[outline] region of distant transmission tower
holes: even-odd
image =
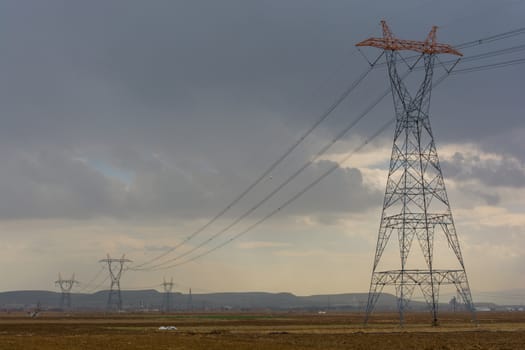
[[[189,311],[193,311],[193,305],[192,292],[191,288],[189,288],[188,303],[188,307],[187,307]]]
[[[416,287],[420,289],[430,309],[432,316],[432,324],[436,326],[438,319],[438,299],[440,286],[453,285],[475,319],[471,293],[447,195],[429,118],[429,111],[434,63],[437,55],[443,53],[461,56],[463,55],[450,46],[436,42],[436,26],[432,29],[424,42],[397,39],[392,34],[385,21],[382,21],[383,37],[366,39],[356,46],[370,46],[383,49],[386,59],[396,114],[396,123],[393,146],[372,273],[365,320],[367,322],[384,287],[393,285],[397,296],[400,324],[404,324],[404,313]],[[420,55],[415,64],[422,61],[424,65],[424,77],[415,94],[411,95],[398,72],[398,64],[407,61],[398,54],[400,50],[417,51]],[[434,238],[439,232],[443,233],[457,262],[454,269],[437,269],[434,262]],[[397,233],[400,255],[400,268],[383,270],[380,266],[382,255],[393,232]],[[419,262],[409,261],[414,267],[406,265],[414,238],[418,241],[422,254]]]
[[[68,308],[67,309],[71,308],[71,291],[74,285],[79,283],[79,282],[75,280],[74,272],[73,274],[71,278],[72,279],[64,279],[62,278],[60,272],[58,275],[58,280],[55,281],[55,284],[60,287],[61,290],[60,309]]]
[[[107,310],[109,311],[116,308],[118,311],[122,310],[122,302],[120,286],[120,279],[123,271],[124,265],[132,260],[126,259],[124,254],[121,259],[111,258],[107,253],[107,258],[99,261],[99,262],[107,264],[110,276],[110,288],[108,296],[107,306]]]
[[[173,284],[173,279],[172,277],[168,283],[164,278],[162,286],[163,286],[164,290],[164,300],[163,304],[165,312],[169,312],[171,308],[171,293],[173,289],[174,283]]]

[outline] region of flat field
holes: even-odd
[[[159,349],[247,349],[251,350],[266,349],[432,349],[525,349],[525,312],[486,312],[478,314],[478,324],[471,323],[467,314],[441,314],[440,325],[436,327],[429,326],[429,313],[407,314],[407,325],[399,327],[396,314],[375,314],[369,326],[362,326],[363,315],[358,313],[324,314],[289,313],[253,313],[127,314],[45,313],[32,320],[24,314],[0,314],[0,350],[33,349],[45,350],[52,349]],[[177,330],[159,330],[159,326],[176,326]]]

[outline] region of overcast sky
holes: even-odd
[[[457,44],[523,27],[525,0],[487,1],[336,1],[290,0],[268,1],[224,0],[220,1],[8,0],[0,2],[0,232],[2,245],[0,290],[33,289],[53,290],[58,272],[88,283],[100,269],[99,258],[124,254],[139,265],[181,242],[229,204],[293,144],[368,65],[353,45],[366,38],[381,35],[380,19],[386,19],[397,37],[423,41],[432,25],[439,25],[438,41]],[[173,277],[178,291],[265,291],[303,294],[361,292],[368,290],[393,133],[392,126],[305,195],[265,223],[222,248],[191,263],[167,270],[144,272],[126,271],[121,283],[124,289],[159,285],[164,277]],[[472,290],[481,292],[525,288],[525,110],[523,103],[525,87],[525,64],[449,77],[432,93],[431,119]],[[211,237],[260,200],[303,165],[389,86],[385,69],[374,70],[359,87],[305,142],[251,192],[215,223],[168,257],[173,258]],[[267,214],[354,149],[394,115],[391,97],[387,97],[332,149],[254,213],[204,247],[212,247],[223,242]],[[524,35],[464,50],[465,56],[525,44]],[[523,57],[523,53],[460,64],[459,68]],[[364,50],[370,59],[379,51]],[[102,281],[106,271],[90,286]],[[396,251],[389,256],[396,265]],[[436,67],[436,77],[444,72]]]

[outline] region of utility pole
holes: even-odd
[[[456,312],[457,308],[457,300],[456,296],[453,296],[449,303],[451,305],[453,312]]]
[[[70,309],[71,307],[71,291],[74,285],[79,283],[79,282],[75,280],[75,277],[74,272],[70,279],[64,279],[62,278],[60,272],[58,275],[58,280],[55,281],[55,283],[61,290],[60,309],[65,309],[63,308]]]
[[[365,322],[366,324],[384,287],[393,285],[397,296],[400,324],[404,324],[404,313],[415,289],[420,289],[430,309],[433,326],[438,324],[438,299],[440,287],[447,285],[454,286],[475,320],[472,297],[439,161],[433,134],[430,125],[429,112],[434,64],[438,54],[463,55],[448,44],[436,43],[436,33],[437,27],[433,27],[425,41],[402,40],[394,37],[385,21],[382,21],[383,37],[364,40],[355,46],[369,46],[382,49],[386,60],[395,109],[396,123],[389,170],[367,304]],[[437,234],[442,234],[453,254],[451,259],[455,259],[454,268],[437,268],[434,259],[434,239]],[[413,71],[414,66],[422,61],[422,80],[415,93],[411,93],[403,80],[406,75],[398,73],[399,66],[406,63],[408,72]],[[400,266],[393,268],[380,260],[393,232],[397,234],[400,258]],[[414,239],[418,242],[422,255],[418,262],[408,259]],[[411,66],[400,53],[401,50],[417,52],[415,63]]]
[[[192,294],[192,289],[190,288],[189,287],[188,303],[188,309],[189,311],[193,311],[193,307]]]
[[[173,280],[173,276],[168,283],[164,277],[164,279],[162,285],[164,289],[164,300],[163,304],[165,313],[166,312],[170,312],[171,300],[171,293],[174,285]]]
[[[124,254],[121,259],[113,258],[112,259],[108,253],[106,259],[102,259],[98,262],[107,264],[109,272],[110,278],[110,287],[108,296],[107,307],[108,312],[115,308],[118,312],[122,310],[122,300],[120,286],[120,279],[122,275],[125,264],[133,261],[126,259]]]

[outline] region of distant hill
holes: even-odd
[[[364,311],[367,301],[368,293],[329,294],[325,295],[297,296],[290,293],[241,292],[193,294],[190,301],[189,294],[171,293],[171,310],[187,311],[191,309],[196,311],[205,310],[296,310],[314,311],[327,310],[352,311]],[[19,291],[0,292],[0,309],[21,310],[30,310],[35,308],[38,303],[42,309],[59,309],[61,293],[57,292],[33,290]],[[149,310],[162,309],[165,294],[151,288],[150,290],[122,290],[123,309],[128,310]],[[485,309],[518,309],[523,308],[523,300],[525,300],[525,291],[520,290],[485,294],[481,293],[478,300],[474,294],[477,307]],[[92,294],[78,293],[71,293],[72,309],[77,310],[105,310],[108,297],[108,291],[100,291]],[[376,311],[397,311],[397,299],[393,294],[383,293],[379,299],[376,307]],[[410,301],[409,308],[413,310],[426,310],[426,303],[419,301]],[[439,310],[446,310],[451,309],[446,300],[442,300]],[[499,300],[495,303],[491,300],[487,300],[489,296]]]
[[[193,294],[190,301],[189,294],[171,293],[171,306],[172,310],[267,310],[340,310],[355,311],[364,310],[367,300],[367,293],[357,293],[326,295],[298,296],[289,293],[240,292],[220,293]],[[60,304],[60,293],[55,292],[35,290],[31,291],[14,291],[0,293],[0,308],[5,309],[23,309],[27,310],[36,307],[38,302],[43,309],[57,309]],[[155,290],[126,291],[122,291],[123,308],[129,310],[148,310],[161,309],[165,295]],[[97,310],[105,310],[109,291],[101,291],[91,294],[71,293],[72,309]],[[396,310],[396,296],[384,293],[379,299],[376,310]],[[424,303],[413,301],[411,307],[418,310],[426,307]]]

